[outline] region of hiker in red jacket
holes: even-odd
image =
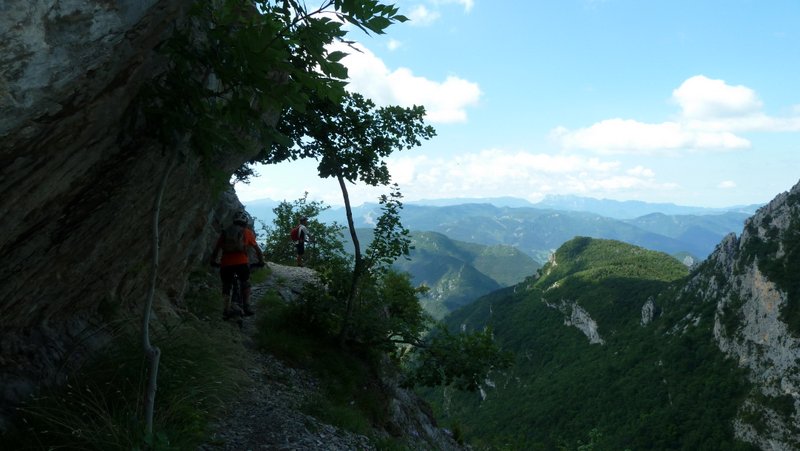
[[[239,211],[233,215],[233,224],[222,231],[211,253],[211,266],[220,266],[220,274],[224,299],[230,297],[234,274],[238,276],[241,285],[242,307],[245,316],[251,316],[255,313],[250,306],[250,279],[249,249],[253,249],[257,257],[257,266],[264,266],[264,260],[262,252],[256,241],[255,233],[248,227],[248,215],[243,211]],[[226,307],[223,311],[223,318],[227,319],[231,314]]]

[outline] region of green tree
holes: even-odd
[[[319,214],[331,207],[320,201],[309,201],[306,192],[303,197],[292,202],[284,201],[273,209],[275,216],[272,226],[263,223],[259,238],[264,241],[264,251],[271,261],[284,264],[289,264],[295,261],[295,247],[289,237],[291,229],[297,224],[300,217],[307,217],[309,222],[307,226],[311,235],[314,239],[312,255],[308,262],[309,266],[314,267],[324,266],[328,261],[335,260],[349,261],[342,242],[344,227],[335,222],[331,224],[326,224],[317,220]]]
[[[358,294],[359,280],[365,269],[360,245],[353,221],[347,183],[362,182],[372,186],[388,185],[391,180],[385,158],[397,150],[408,149],[421,145],[421,139],[428,139],[435,136],[435,130],[424,123],[425,108],[421,106],[406,108],[398,106],[378,107],[370,100],[357,93],[347,93],[340,103],[318,95],[307,108],[290,110],[286,115],[291,118],[284,125],[292,125],[283,129],[299,148],[302,155],[317,159],[319,175],[324,178],[336,177],[341,189],[347,217],[347,222],[354,248],[354,266],[347,304],[347,310],[340,337],[343,343],[353,312],[353,303]]]
[[[452,385],[461,391],[476,391],[491,371],[507,369],[511,366],[514,357],[511,353],[500,350],[494,341],[490,328],[473,332],[452,333],[443,325],[438,325],[436,329],[430,333],[424,341],[416,343],[417,351],[413,354],[408,366],[408,384],[425,386]]]
[[[386,271],[398,258],[403,257],[407,258],[411,249],[411,242],[410,231],[402,225],[400,218],[400,212],[403,208],[402,195],[397,184],[394,184],[389,195],[381,195],[379,202],[383,211],[374,228],[373,238],[365,254],[366,266],[369,270]]]

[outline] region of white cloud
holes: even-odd
[[[698,75],[685,80],[672,94],[673,99],[682,108],[682,116],[687,119],[708,119],[746,116],[758,112],[762,107],[762,103],[758,98],[753,90],[741,85],[733,86],[729,85],[723,80],[710,79],[702,75]]]
[[[588,149],[604,153],[651,153],[667,150],[696,149],[734,149],[749,148],[750,142],[729,132],[717,131],[693,130],[678,122],[665,122],[657,124],[650,124],[628,119],[615,118],[602,121],[585,128],[571,131],[559,126],[552,133],[552,137],[565,149]]]
[[[387,42],[387,47],[390,51],[394,51],[402,46],[401,42],[395,39],[390,39],[388,43]]]
[[[734,188],[737,186],[735,182],[730,180],[726,180],[719,183],[717,187],[723,189],[729,189]]]
[[[456,4],[464,8],[465,13],[470,13],[474,6],[474,0],[429,0],[427,5],[420,3],[413,7],[407,11],[400,11],[409,18],[409,24],[413,26],[430,26],[442,17],[441,9],[443,5]]]
[[[769,132],[796,132],[800,131],[800,113],[794,113],[796,116],[786,117],[771,117],[761,113],[756,113],[747,116],[739,117],[700,119],[686,121],[685,126],[690,129],[697,130],[717,131],[748,132],[752,131]]]
[[[412,152],[396,154],[386,159],[394,183],[398,183],[406,200],[457,197],[490,197],[511,195],[534,202],[549,194],[571,194],[602,198],[628,198],[650,192],[657,196],[676,189],[676,184],[657,182],[653,171],[640,165],[628,165],[614,159],[563,154],[548,154],[495,148],[477,152],[463,153],[454,157],[432,157]],[[259,166],[255,169],[263,175],[250,185],[237,185],[237,192],[242,200],[265,198],[279,199],[295,199],[308,190],[310,199],[321,200],[330,205],[342,205],[342,197],[336,179],[320,179],[316,177],[316,162],[312,160],[301,160],[288,164]],[[354,205],[376,201],[381,194],[386,194],[387,187],[371,187],[361,183],[348,185],[349,196]],[[292,180],[294,183],[277,183],[276,180]]]
[[[421,26],[426,26],[431,24],[435,22],[440,16],[439,12],[429,10],[426,6],[422,5],[416,5],[410,12],[406,14],[409,19],[409,23],[412,25]]]
[[[449,76],[443,81],[435,81],[415,75],[408,68],[389,69],[380,58],[361,45],[356,45],[362,52],[357,52],[342,46],[336,48],[350,54],[341,61],[348,67],[350,82],[349,89],[362,94],[381,105],[398,105],[406,107],[414,105],[422,105],[426,107],[427,120],[433,123],[463,122],[467,120],[467,108],[476,104],[481,96],[480,88],[476,83],[454,76]]]
[[[628,167],[617,161],[562,154],[557,155],[498,149],[490,149],[479,152],[462,154],[452,158],[433,158],[425,156],[399,156],[388,159],[389,170],[407,198],[412,200],[435,197],[489,197],[506,195],[510,192],[519,197],[535,201],[547,194],[578,194],[596,196],[609,196],[634,190],[651,189],[662,191],[674,188],[674,185],[655,183],[653,171],[642,166]]]
[[[603,120],[587,127],[571,130],[564,127],[556,127],[550,135],[562,148],[591,150],[603,153],[649,153],[690,150],[734,150],[751,148],[750,141],[736,133],[751,131],[778,132],[800,132],[800,113],[793,111],[790,117],[771,117],[761,111],[763,105],[753,89],[740,85],[732,86],[721,80],[711,79],[699,74],[686,80],[672,92],[672,99],[682,109],[676,120],[657,123],[646,123],[631,119],[616,118]]]

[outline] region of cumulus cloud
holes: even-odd
[[[402,106],[423,105],[426,109],[427,120],[433,123],[442,123],[463,122],[467,120],[467,108],[477,104],[481,95],[478,84],[452,75],[441,81],[435,81],[416,75],[408,68],[389,69],[381,59],[363,46],[356,44],[359,51],[355,51],[340,44],[334,47],[350,54],[341,61],[347,67],[350,80],[349,89],[362,94],[381,105],[398,105]]]
[[[733,86],[729,85],[723,80],[711,79],[701,75],[697,75],[685,80],[672,94],[672,98],[681,107],[683,117],[689,119],[709,119],[713,118],[746,116],[758,112],[763,106],[753,90],[741,85]]]
[[[604,153],[652,153],[665,150],[696,149],[740,149],[750,147],[750,141],[725,131],[712,131],[692,129],[679,122],[665,122],[657,124],[644,123],[638,121],[615,118],[602,121],[585,128],[571,131],[559,126],[552,133],[553,138],[567,149],[589,149]]]
[[[566,193],[593,195],[611,195],[630,190],[649,189],[665,190],[673,189],[675,185],[659,184],[654,180],[655,173],[650,169],[642,166],[626,167],[618,161],[572,155],[535,153],[497,149],[489,149],[484,151],[462,154],[452,158],[433,158],[426,156],[404,156],[389,158],[388,163],[394,182],[398,183],[406,197],[412,199],[429,198],[433,192],[438,197],[488,197],[506,195],[510,192],[532,201],[539,200],[543,195]]]
[[[615,118],[603,120],[587,127],[571,130],[564,127],[557,127],[551,133],[551,137],[564,149],[583,149],[606,153],[649,153],[688,150],[732,150],[745,149],[751,146],[750,141],[737,133],[751,131],[780,132],[800,132],[800,115],[795,111],[790,117],[770,117],[762,111],[763,104],[753,89],[740,85],[730,85],[723,80],[713,79],[698,74],[686,80],[672,92],[672,99],[681,109],[676,120],[653,123],[647,123],[631,119]]]

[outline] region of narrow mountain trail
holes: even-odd
[[[302,369],[290,368],[273,356],[257,351],[253,340],[258,316],[269,313],[256,310],[256,317],[246,319],[240,337],[241,343],[247,350],[242,366],[245,377],[238,399],[229,405],[212,425],[211,439],[199,447],[197,451],[296,450],[375,450],[367,437],[349,432],[324,423],[300,411],[303,405],[313,401],[319,390],[318,383],[312,375]],[[306,268],[283,266],[268,262],[271,274],[266,281],[253,286],[252,299],[257,300],[270,290],[276,290],[287,302],[295,299],[305,283],[316,280],[316,272]]]

